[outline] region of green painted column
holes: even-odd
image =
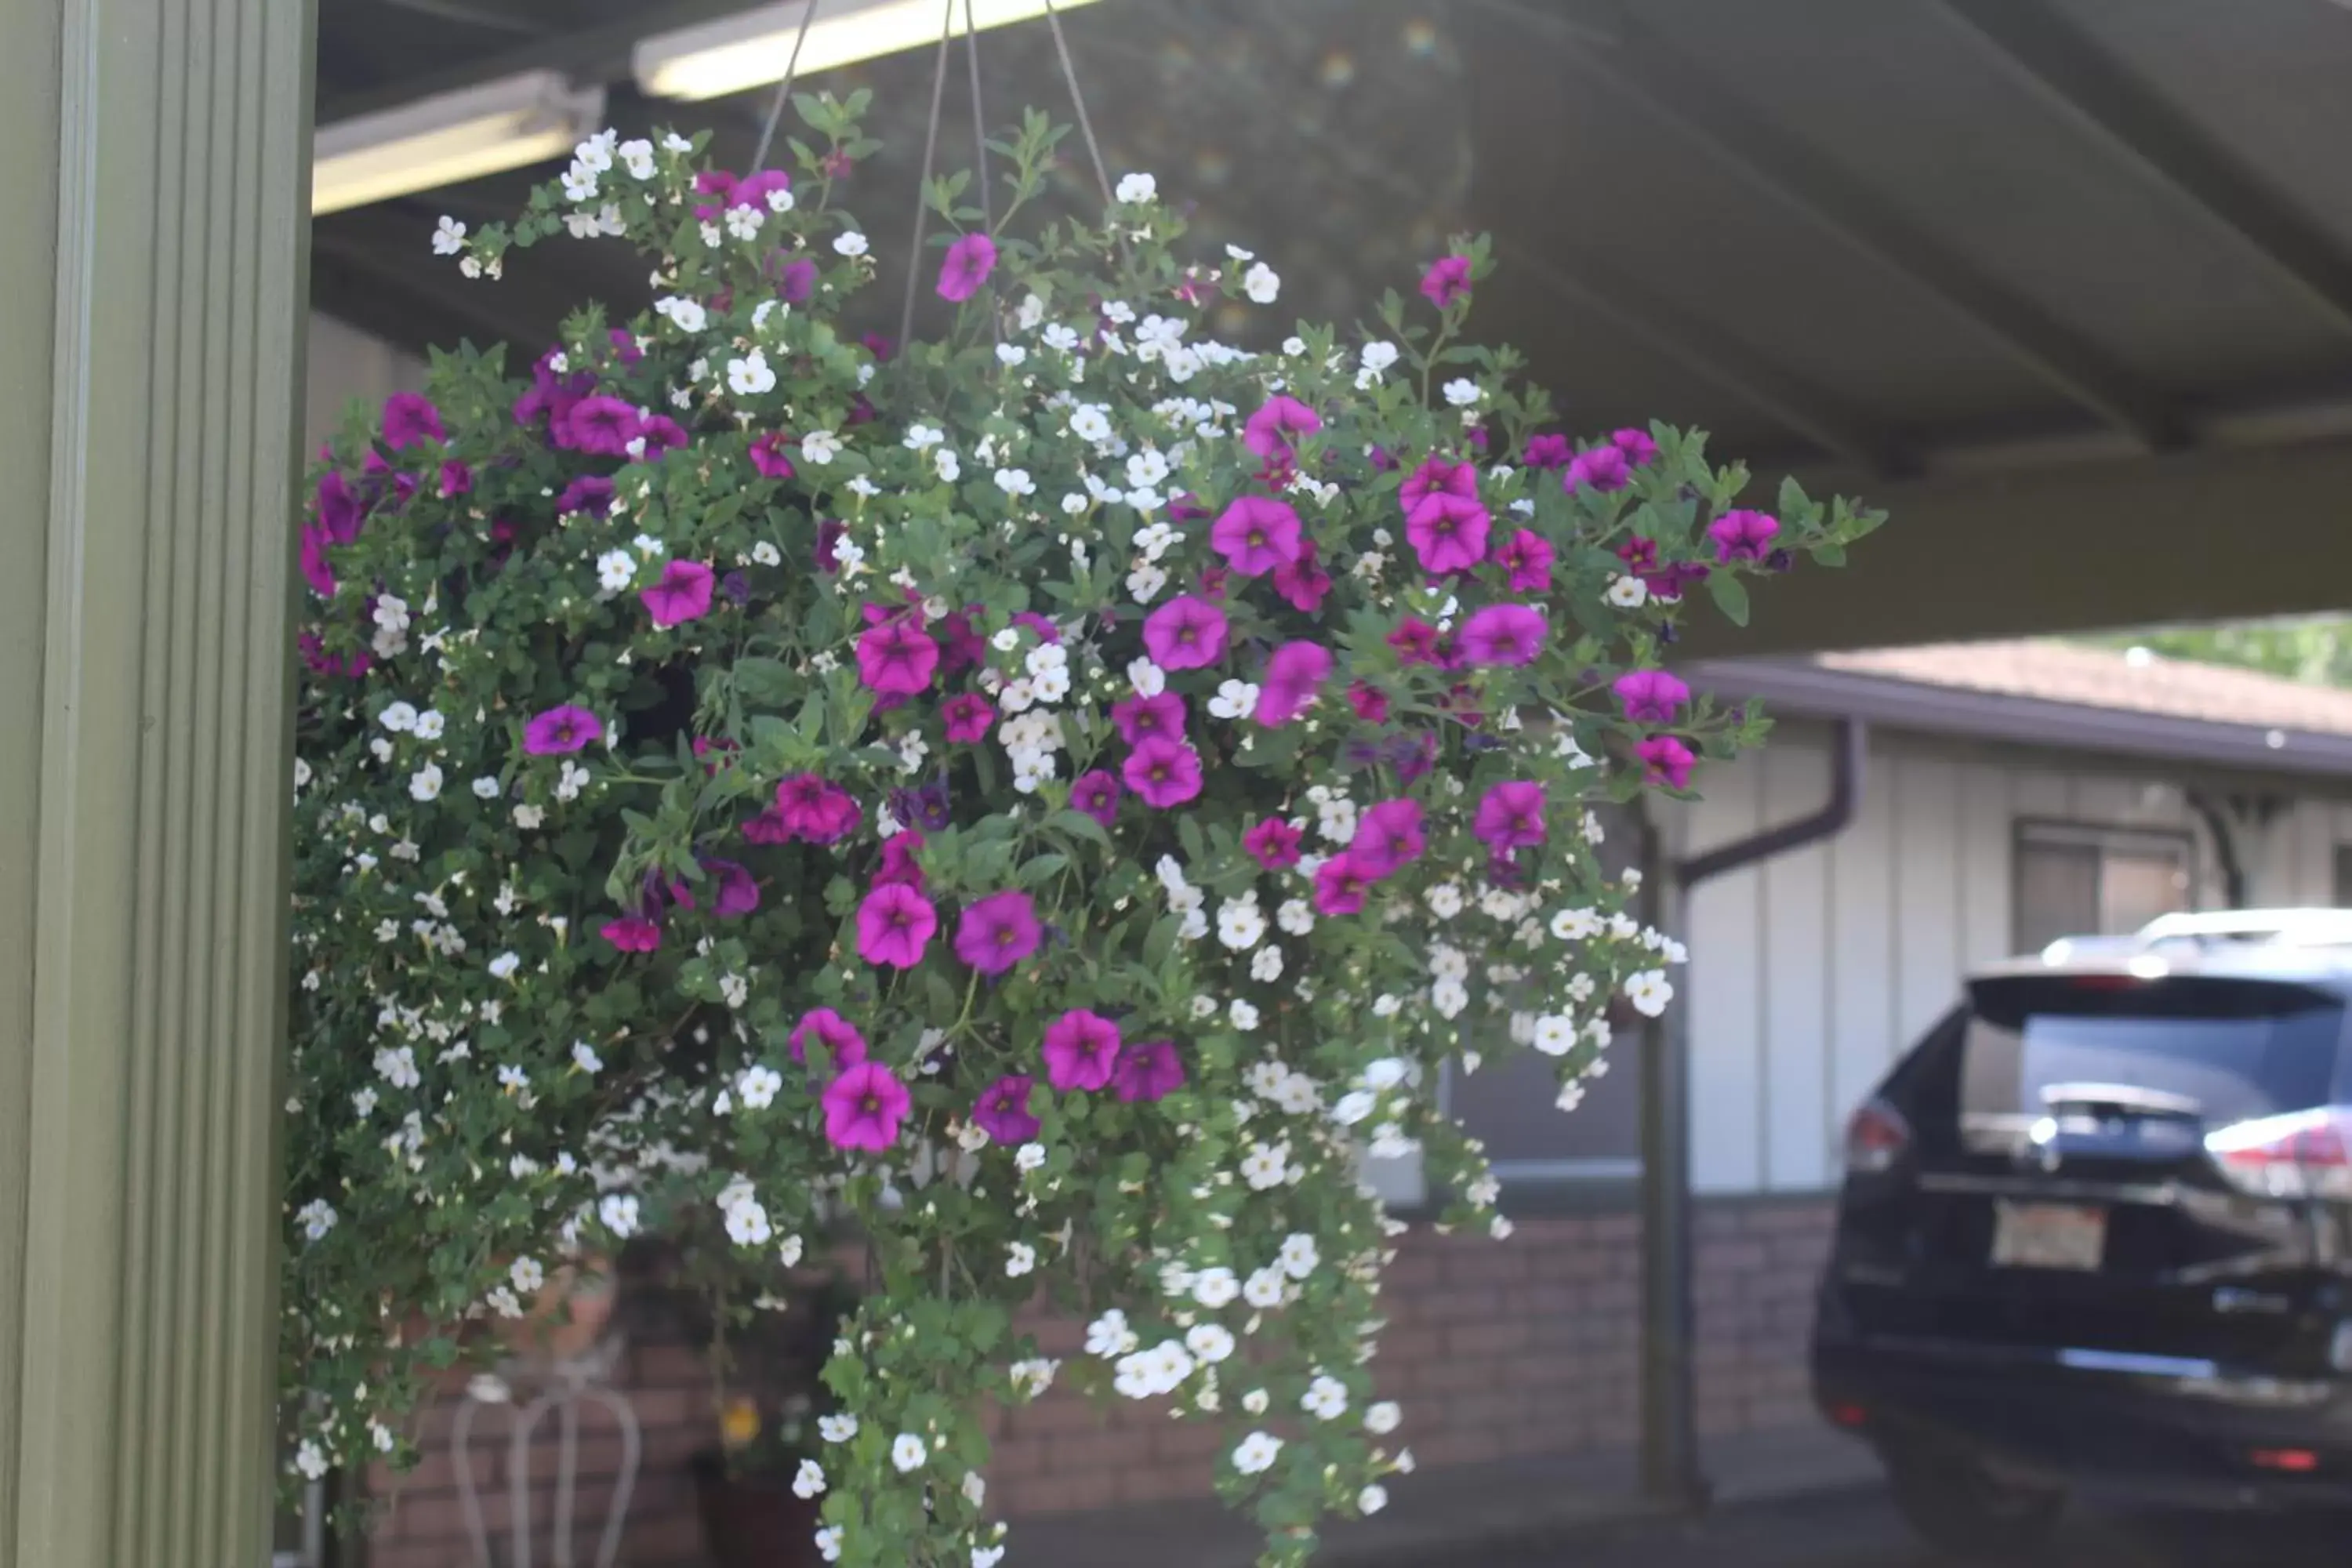
[[[277,1169],[289,769],[291,512],[305,278],[311,39],[310,0],[12,0],[0,69],[0,1568],[258,1568],[266,1560],[272,1474]]]

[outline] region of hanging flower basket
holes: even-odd
[[[1480,1152],[1433,1103],[1438,1066],[1462,1048],[1549,1057],[1567,1103],[1605,1062],[1614,998],[1655,1016],[1681,952],[1597,866],[1595,804],[1686,789],[1693,766],[1760,737],[1657,667],[1694,595],[1741,619],[1747,581],[1804,558],[1832,563],[1876,517],[1785,485],[1764,504],[1692,434],[1660,425],[1580,442],[1556,430],[1516,356],[1461,335],[1491,265],[1484,240],[1463,241],[1363,331],[1280,322],[1278,274],[1245,250],[1202,251],[1147,174],[1126,175],[1098,217],[1033,223],[1061,133],[1034,113],[1009,139],[991,225],[961,175],[929,188],[945,241],[915,260],[943,334],[890,346],[851,327],[877,267],[853,197],[863,96],[803,98],[793,174],[709,170],[694,139],[597,137],[512,226],[442,226],[435,247],[489,288],[511,248],[569,232],[641,248],[657,281],[652,311],[624,322],[585,307],[527,364],[467,347],[331,448],[302,536],[311,596],[298,784],[297,1022],[285,1358],[302,1468],[372,1457],[454,1341],[387,1346],[388,1324],[520,1313],[516,1271],[715,1213],[751,1279],[815,1246],[821,1202],[862,1227],[873,1278],[824,1375],[840,1401],[807,1489],[823,1499],[822,1555],[851,1564],[994,1563],[983,1411],[1066,1381],[1224,1425],[1216,1484],[1267,1530],[1270,1562],[1304,1558],[1320,1517],[1373,1511],[1409,1459],[1373,1374],[1381,1268],[1400,1226],[1358,1181],[1361,1157],[1420,1151],[1449,1222],[1504,1230]],[[1037,1294],[1089,1323],[1084,1355],[1047,1361],[1012,1325]],[[1206,324],[1231,303],[1255,313],[1247,349]]]

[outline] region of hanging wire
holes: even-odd
[[[972,114],[975,136],[975,183],[979,191],[983,226],[982,233],[993,240],[992,198],[989,186],[987,147],[977,46],[977,29],[973,23],[972,0],[963,0]],[[992,279],[985,285],[990,322],[995,341],[1002,342],[1002,321],[996,304]]]
[[[757,174],[763,169],[768,153],[793,86],[802,48],[821,0],[808,0],[783,75],[765,118],[754,154],[748,174]]]
[[[905,291],[899,335],[901,352],[911,341],[916,298],[922,264],[921,252],[928,213],[928,202],[942,110],[944,86],[956,0],[944,0],[942,28],[935,62],[934,81],[921,173],[918,189],[913,236],[908,251],[908,273]]]
[[[1105,160],[1094,131],[1066,41],[1060,16],[1053,0],[1045,0],[1045,11],[1081,133],[1094,168],[1104,201],[1108,206],[1115,199]]]

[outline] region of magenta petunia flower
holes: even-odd
[[[983,740],[995,716],[995,710],[984,698],[976,693],[965,692],[950,698],[941,706],[947,739],[955,743],[976,743]]]
[[[823,1096],[826,1137],[836,1148],[880,1153],[893,1146],[912,1102],[907,1088],[880,1063],[868,1060],[850,1068],[835,1079]]]
[[[1440,310],[1444,309],[1470,291],[1470,262],[1468,257],[1450,255],[1433,262],[1426,271],[1419,286],[1420,292]]]
[[[661,579],[638,594],[656,627],[667,628],[701,616],[709,612],[716,581],[711,567],[698,562],[673,560],[666,563]]]
[[[1422,806],[1407,797],[1378,803],[1363,812],[1344,857],[1368,880],[1381,880],[1419,858],[1425,849]]]
[[[1446,495],[1475,502],[1477,499],[1475,469],[1468,463],[1455,462],[1433,455],[1408,475],[1398,490],[1401,505],[1408,520],[1432,495]]]
[[[1252,826],[1243,836],[1244,848],[1266,870],[1279,870],[1297,865],[1301,858],[1302,831],[1280,817],[1268,817]]]
[[[1637,467],[1644,466],[1656,458],[1659,449],[1654,438],[1646,431],[1632,427],[1623,427],[1612,432],[1611,442],[1622,453],[1629,464]]]
[[[1071,785],[1070,805],[1108,829],[1115,822],[1122,790],[1117,779],[1108,772],[1097,769],[1081,774]]]
[[[403,450],[428,438],[438,441],[446,437],[438,408],[423,393],[404,392],[392,395],[385,402],[383,417],[383,436],[385,445],[394,451]]]
[[[1257,576],[1297,560],[1300,551],[1301,523],[1296,510],[1278,499],[1245,495],[1233,501],[1212,526],[1209,542],[1225,559],[1231,570],[1244,576]]]
[[[1415,617],[1407,617],[1384,639],[1398,654],[1401,662],[1406,665],[1442,663],[1441,638],[1437,628]]]
[[[635,443],[639,461],[659,461],[667,452],[686,447],[688,439],[686,429],[667,416],[655,415],[641,419]]]
[[[594,713],[575,705],[562,705],[537,714],[526,724],[524,748],[529,754],[544,755],[576,752],[603,737],[604,731]]]
[[[1652,784],[1664,784],[1675,789],[1686,788],[1696,759],[1683,741],[1672,736],[1654,736],[1638,742],[1634,751],[1645,767],[1645,781]]]
[[[1528,439],[1522,453],[1522,464],[1530,469],[1550,470],[1563,468],[1569,465],[1573,456],[1568,437],[1561,433],[1532,435]]]
[[[613,480],[608,477],[586,474],[571,480],[556,498],[555,510],[560,516],[580,511],[602,518],[609,513],[614,496]]]
[[[898,616],[862,632],[855,649],[861,680],[870,689],[883,696],[913,696],[928,688],[940,658],[938,646],[910,616]]]
[[[929,942],[938,928],[936,909],[919,890],[904,883],[887,883],[874,888],[862,901],[856,916],[858,955],[869,963],[906,969],[920,963]]]
[[[338,586],[327,557],[330,536],[324,529],[313,524],[304,524],[299,531],[300,552],[299,562],[302,574],[310,588],[321,597],[332,598]]]
[[[1690,700],[1690,689],[1681,679],[1664,670],[1644,669],[1629,671],[1617,678],[1611,687],[1628,720],[1638,723],[1674,724],[1682,708]]]
[[[1177,670],[1209,667],[1221,660],[1226,649],[1228,621],[1223,612],[1202,597],[1186,595],[1164,604],[1145,619],[1143,633],[1146,647],[1153,660],[1165,669]]]
[[[1316,871],[1314,900],[1318,911],[1328,916],[1359,912],[1364,907],[1372,880],[1348,853],[1327,859]]]
[[[619,362],[625,365],[634,365],[643,361],[644,354],[634,335],[627,329],[613,328],[608,330],[608,339]]]
[[[1178,741],[1153,738],[1137,744],[1122,766],[1122,776],[1127,785],[1155,809],[1167,809],[1197,797],[1201,792],[1202,776],[1199,755],[1187,744]]]
[[[926,878],[917,856],[926,842],[924,833],[907,827],[883,843],[880,865],[873,878],[874,885],[904,884],[919,889],[926,885]]]
[[[1262,682],[1258,700],[1253,717],[1261,725],[1273,729],[1291,721],[1314,702],[1320,686],[1330,673],[1334,664],[1330,653],[1316,642],[1300,640],[1285,643],[1272,654]]]
[[[1707,527],[1707,537],[1716,543],[1718,563],[1727,563],[1734,560],[1762,561],[1769,552],[1781,525],[1769,514],[1744,509],[1728,510]]]
[[[1295,608],[1305,614],[1316,614],[1333,586],[1333,579],[1317,564],[1317,548],[1312,539],[1302,539],[1297,559],[1276,566],[1271,575],[1276,591]]]
[[[990,895],[966,907],[961,916],[953,943],[956,955],[971,968],[993,976],[1004,973],[1036,950],[1043,931],[1035,917],[1032,900],[1026,892],[1010,890]]]
[[[817,267],[813,259],[803,257],[793,258],[773,272],[779,298],[788,304],[803,303],[814,295],[817,276]]]
[[[1549,592],[1552,585],[1551,568],[1556,553],[1551,544],[1531,530],[1521,529],[1496,548],[1492,559],[1507,572],[1508,586],[1515,592],[1537,594]]]
[[[1597,491],[1612,492],[1624,489],[1631,482],[1625,453],[1615,445],[1603,445],[1580,454],[1570,463],[1562,477],[1562,489],[1571,493],[1580,487],[1588,487]]]
[[[1320,417],[1311,407],[1287,395],[1276,395],[1250,415],[1244,423],[1244,440],[1250,452],[1269,462],[1288,457],[1295,446],[1294,437],[1318,432],[1323,426]]]
[[[793,439],[784,433],[770,431],[751,440],[748,455],[755,470],[763,477],[782,479],[794,478],[796,470],[786,450]]]
[[[1186,1073],[1173,1040],[1159,1039],[1129,1045],[1121,1052],[1113,1072],[1113,1087],[1118,1100],[1128,1102],[1152,1102],[1182,1087]]]
[[[777,784],[774,802],[789,836],[822,846],[835,843],[854,830],[862,813],[857,802],[845,790],[817,774],[805,773],[787,777]]]
[[[1493,785],[1481,799],[1474,818],[1474,835],[1499,852],[1542,844],[1547,835],[1545,790],[1541,783],[1508,780]]]
[[[983,234],[968,234],[955,240],[948,248],[938,278],[937,291],[945,300],[961,303],[973,296],[991,275],[997,260],[997,250],[992,240]]]
[[[1485,606],[1469,616],[1460,631],[1460,645],[1464,662],[1475,666],[1520,666],[1532,662],[1543,649],[1549,628],[1541,613],[1528,606],[1513,603]]]
[[[788,1036],[789,1052],[793,1061],[807,1064],[806,1047],[812,1040],[824,1048],[830,1068],[836,1073],[867,1059],[868,1047],[862,1034],[835,1009],[816,1008],[805,1012]]]
[[[1003,1076],[982,1093],[974,1106],[972,1121],[997,1143],[1015,1146],[1034,1139],[1042,1124],[1027,1109],[1034,1080],[1028,1074]]]
[[[795,836],[781,813],[771,805],[742,826],[742,836],[747,842],[764,845],[777,845],[792,842]]]
[[[737,862],[709,857],[699,861],[712,887],[712,913],[720,918],[738,918],[757,909],[761,897],[758,883],[748,869]],[[683,880],[673,880],[669,886],[671,900],[680,907],[692,911],[699,907],[693,886]]]
[[[1182,699],[1174,692],[1164,691],[1150,697],[1137,696],[1118,700],[1112,704],[1111,718],[1125,742],[1132,746],[1150,737],[1181,739],[1185,733],[1186,713]]]
[[[470,465],[460,459],[452,458],[443,461],[439,470],[438,493],[441,499],[447,500],[470,493],[473,488],[474,478]]]
[[[1088,1010],[1076,1009],[1065,1013],[1045,1029],[1042,1053],[1046,1065],[1048,1084],[1059,1092],[1091,1091],[1108,1087],[1120,1051],[1121,1040],[1118,1029],[1112,1022]]]
[[[331,541],[337,543],[347,543],[358,537],[363,520],[363,512],[360,502],[344,476],[339,472],[329,472],[321,478],[315,489],[317,521]]]
[[[618,951],[628,952],[649,952],[657,949],[660,942],[660,928],[655,921],[643,916],[628,916],[608,921],[600,928],[600,934]]]
[[[780,169],[770,169],[751,174],[736,182],[729,195],[729,206],[733,207],[758,207],[765,205],[771,192],[789,191],[792,182],[790,173]]]
[[[623,456],[629,443],[639,435],[640,420],[635,407],[621,398],[609,395],[594,395],[580,399],[553,425],[552,435],[556,446],[598,455]]]
[[[1359,718],[1369,723],[1377,724],[1385,723],[1389,714],[1389,700],[1384,693],[1361,680],[1350,684],[1347,695],[1351,707]]]
[[[1425,571],[1433,574],[1460,571],[1474,567],[1486,556],[1491,520],[1486,507],[1448,492],[1436,492],[1424,499],[1407,518],[1406,532]]]

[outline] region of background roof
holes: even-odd
[[[1283,314],[1357,318],[1462,229],[1492,229],[1504,264],[1473,322],[1482,338],[1520,344],[1580,431],[1661,417],[1714,431],[1715,449],[1881,500],[1897,517],[1847,576],[1776,584],[1739,647],[1831,646],[2336,606],[2352,567],[2340,499],[2352,485],[2352,9],[2327,0],[1105,0],[1068,15],[1071,44],[1113,169],[1150,168],[1211,244],[1231,239],[1264,252],[1284,274]],[[715,125],[720,163],[747,160],[766,92],[697,105],[646,101],[625,85],[629,41],[729,3],[645,7],[619,0],[323,0],[320,47],[320,120],[546,63],[614,85],[614,123]],[[645,286],[633,258],[583,242],[546,247],[498,288],[464,285],[425,247],[435,216],[496,216],[528,181],[514,175],[318,220],[315,292],[321,308],[410,346],[467,335],[541,342],[583,292],[633,308]],[[877,131],[896,151],[861,174],[860,216],[881,240],[908,218],[931,63],[926,51],[828,72],[826,85],[877,88]],[[1025,24],[980,39],[992,122],[1031,102],[1067,118],[1044,28]],[[961,60],[950,88],[942,162],[970,162]]]

